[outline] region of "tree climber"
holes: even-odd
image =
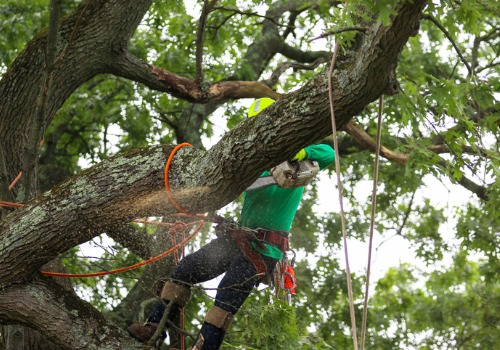
[[[147,342],[153,336],[166,309],[170,320],[186,305],[191,295],[190,285],[207,281],[225,273],[218,287],[214,305],[207,313],[195,344],[191,350],[214,350],[219,348],[233,318],[254,287],[258,286],[266,275],[271,275],[277,263],[283,258],[288,246],[288,237],[292,222],[303,195],[304,187],[283,188],[274,185],[245,192],[240,224],[227,225],[221,224],[216,227],[217,237],[199,250],[183,258],[175,268],[170,278],[164,285],[160,297],[164,302],[159,303],[144,325],[134,323],[127,329],[130,335],[142,342]],[[334,161],[334,150],[327,144],[316,144],[307,147],[299,151],[293,160],[298,161],[306,159],[317,161],[320,169],[324,169]],[[255,116],[275,102],[268,98],[262,98],[254,101],[247,112],[249,117]],[[261,176],[268,176],[271,172],[265,171]],[[173,304],[166,308],[169,303]]]

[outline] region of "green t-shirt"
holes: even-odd
[[[240,224],[245,227],[254,229],[259,228],[274,230],[289,231],[296,212],[300,204],[305,187],[289,188],[281,188],[276,185],[270,186],[245,192]],[[307,159],[317,161],[321,170],[333,163],[335,156],[334,151],[329,145],[323,144],[306,146]],[[261,254],[279,259],[283,258],[283,253],[277,248],[271,245],[267,245],[269,252],[258,250]],[[260,176],[266,176],[270,175],[270,171],[266,171]]]

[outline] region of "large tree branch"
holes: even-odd
[[[276,53],[277,45],[273,44],[277,38],[282,41],[278,36],[277,24],[273,18],[281,16],[287,11],[295,9],[299,2],[288,1],[284,3],[278,2],[270,7],[265,16],[266,20],[262,28],[261,33],[249,47],[243,57],[242,62],[230,76],[228,76],[225,83],[212,85],[216,95],[225,94],[225,91],[231,91],[236,98],[248,96],[270,97],[276,99],[281,96],[267,86],[273,86],[264,81],[264,84],[256,82],[269,61]],[[213,99],[209,102],[195,103],[188,105],[177,119],[182,122],[177,123],[175,132],[178,143],[188,142],[201,149],[203,146],[199,131],[207,118],[221,105],[227,101],[226,99]],[[180,77],[167,74],[168,78],[175,80],[181,79],[182,83],[196,91],[197,86],[193,86],[191,82]],[[205,95],[210,84],[205,83],[203,83]],[[179,91],[180,96],[186,96],[185,91]],[[237,80],[252,81],[239,84]],[[160,86],[159,89],[165,89],[165,86]],[[203,102],[199,98],[197,101]]]
[[[216,3],[211,1],[210,5],[205,5],[200,20],[197,37],[196,80],[191,80],[160,68],[143,62],[128,52],[113,63],[111,69],[112,73],[144,84],[153,89],[169,93],[173,96],[195,103],[204,103],[225,101],[229,99],[269,97],[277,99],[283,96],[261,82],[253,81],[229,81],[213,83],[208,87],[200,85],[201,74],[202,70],[201,64],[202,58],[201,53],[206,17]],[[267,61],[278,52],[287,57],[302,63],[310,63],[315,61],[319,58],[324,58],[330,55],[327,51],[309,52],[296,49],[284,43],[284,38],[280,37],[275,24],[268,24],[264,26],[262,39],[258,40],[253,44],[259,48],[254,47],[250,48],[244,60],[257,65],[256,76],[260,76],[260,71],[265,64],[261,61]],[[299,4],[292,1],[283,6],[279,6],[269,11],[268,17],[270,18],[281,15],[282,13],[296,8]],[[266,57],[264,60],[257,59],[256,55]],[[273,23],[270,19],[266,21]]]
[[[343,130],[345,131],[355,139],[358,144],[367,149],[374,152],[376,148],[376,141],[364,130],[351,121],[344,126]],[[394,152],[386,147],[382,145],[380,149],[380,155],[393,162],[400,164],[406,164],[409,158],[407,154],[398,153]]]
[[[291,46],[287,44],[283,44],[279,49],[278,52],[282,54],[283,56],[301,63],[312,63],[320,59],[325,59],[331,57],[331,52],[325,51],[304,51]]]
[[[54,282],[47,279],[38,279],[24,285],[15,285],[3,290],[0,294],[0,323],[7,324],[16,323],[31,327],[35,324],[42,333],[55,341],[59,348],[88,350],[92,348],[107,349],[144,349],[144,346],[125,334],[122,330],[106,322],[103,316],[89,304],[71,292],[66,290]]]
[[[353,137],[358,144],[364,148],[374,152],[375,148],[376,140],[363,129],[351,120],[349,123],[344,126],[343,130]],[[397,153],[382,145],[380,152],[381,155],[390,161],[401,164],[406,164],[409,158],[409,155],[404,153]],[[452,151],[448,145],[442,143],[442,136],[436,137],[431,140],[434,144],[426,147],[427,150],[437,154],[452,153]],[[481,148],[475,148],[465,145],[460,146],[462,153],[478,156],[479,155],[488,159],[489,156],[487,151]],[[401,143],[405,141],[400,138]]]
[[[211,84],[208,88],[202,88],[195,80],[191,80],[160,68],[146,63],[140,60],[128,52],[119,58],[111,68],[111,72],[116,75],[135,81],[142,83],[150,88],[168,93],[175,97],[192,102],[201,103],[207,103],[217,101],[225,101],[229,99],[252,98],[256,98],[270,96],[276,99],[282,96],[263,83],[254,81],[228,81]]]

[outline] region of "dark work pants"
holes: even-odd
[[[226,272],[218,287],[214,305],[233,314],[237,312],[251,292],[253,288],[259,284],[262,276],[257,276],[257,272],[253,264],[240,250],[230,238],[224,237],[215,239],[197,251],[183,258],[175,268],[171,276],[172,280],[192,285],[210,280]],[[203,350],[219,349],[225,334],[225,332],[205,322],[200,331],[205,340]],[[149,318],[147,322],[159,323],[165,310],[164,303],[159,303]],[[263,256],[268,268],[268,273],[271,274],[278,260]]]

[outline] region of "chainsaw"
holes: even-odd
[[[306,160],[295,162],[286,161],[271,169],[271,175],[258,178],[255,182],[246,189],[246,191],[258,189],[272,185],[276,185],[282,188],[291,188],[305,186],[310,183],[317,174],[319,170],[319,166],[316,161]]]

